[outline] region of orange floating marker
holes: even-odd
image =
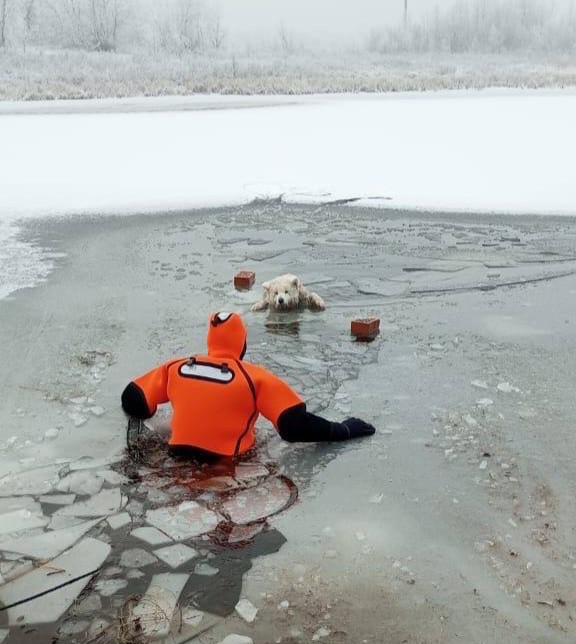
[[[358,341],[371,341],[379,334],[380,322],[380,318],[366,318],[364,319],[356,319],[351,322],[351,334],[355,336]]]
[[[251,288],[254,284],[256,279],[256,274],[252,271],[239,271],[234,277],[234,285],[237,290],[247,290]]]

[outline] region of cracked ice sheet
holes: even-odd
[[[48,494],[58,482],[60,479],[60,475],[68,466],[57,463],[56,465],[50,465],[31,470],[25,470],[13,473],[9,473],[0,478],[0,497],[23,496],[30,495],[34,496]]]
[[[177,607],[179,598],[189,578],[189,575],[164,573],[153,576],[150,585],[142,598],[132,611],[132,618],[138,622],[145,636],[157,638],[164,637],[169,634],[171,622]]]
[[[42,534],[0,543],[0,550],[4,552],[12,552],[32,557],[38,559],[51,559],[55,557],[78,541],[88,531],[103,519],[99,518],[92,521],[85,522],[73,527],[66,529],[46,532]]]
[[[87,573],[96,572],[110,554],[111,546],[97,539],[87,538],[67,552],[51,561],[50,566],[39,567],[17,579],[0,587],[0,602],[6,606],[43,592],[48,591],[45,595],[11,608],[7,610],[10,625],[23,625],[51,622],[57,620],[80,594],[92,577]],[[52,590],[64,583],[86,574],[86,576],[57,590]],[[55,570],[63,570],[55,575]]]
[[[187,501],[176,506],[161,508],[147,511],[146,516],[146,522],[157,528],[175,540],[181,540],[207,533],[215,528],[219,522],[219,517],[212,511],[193,501]]]
[[[246,524],[269,516],[281,510],[290,500],[291,492],[287,485],[280,479],[271,479],[258,486],[238,493],[231,497],[223,504],[223,508],[233,522],[239,524]]]
[[[75,517],[89,517],[110,515],[116,513],[127,502],[118,488],[104,490],[87,500],[63,507],[59,509],[54,513],[54,517],[70,516]]]

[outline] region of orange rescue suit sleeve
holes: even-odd
[[[163,364],[141,376],[130,383],[123,393],[122,400],[122,405],[125,411],[130,415],[143,418],[148,418],[154,415],[159,404],[167,403],[169,399],[167,391],[168,379],[168,371],[171,366],[182,360],[173,360]]]
[[[281,414],[288,409],[303,403],[302,398],[284,381],[261,367],[252,366],[253,375],[255,376],[256,392],[256,404],[258,412],[266,418],[278,429],[278,420]]]

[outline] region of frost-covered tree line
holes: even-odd
[[[219,13],[201,0],[0,0],[0,47],[25,48],[30,45],[54,48],[70,48],[104,52],[149,50],[184,51],[194,52],[220,48],[224,41],[224,31]]]
[[[30,46],[42,48],[114,52],[139,52],[206,53],[222,49],[226,43],[228,49],[273,49],[287,55],[296,51],[295,42],[305,45],[308,50],[314,49],[314,42],[303,38],[286,27],[280,17],[275,34],[262,34],[260,42],[243,43],[226,37],[223,21],[213,0],[0,0],[0,48],[25,49]],[[576,50],[576,0],[454,0],[453,4],[441,11],[437,8],[406,24],[377,28],[370,34],[351,34],[350,43],[341,38],[338,48],[343,50],[352,43],[364,42],[367,49],[373,52],[445,52],[450,53],[535,51],[566,52]]]
[[[409,51],[414,52],[483,53],[506,53],[522,51],[576,52],[576,0],[458,0],[445,11],[435,10],[400,28],[374,30],[369,38],[369,48],[374,51],[387,52]]]

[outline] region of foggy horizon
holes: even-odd
[[[226,28],[233,35],[262,35],[275,33],[281,25],[288,31],[298,34],[317,37],[343,35],[349,36],[364,35],[372,29],[399,25],[404,20],[404,0],[343,0],[337,3],[332,0],[211,0],[210,5],[219,11]],[[436,8],[445,9],[454,4],[454,0],[408,0],[409,17],[416,18]]]

